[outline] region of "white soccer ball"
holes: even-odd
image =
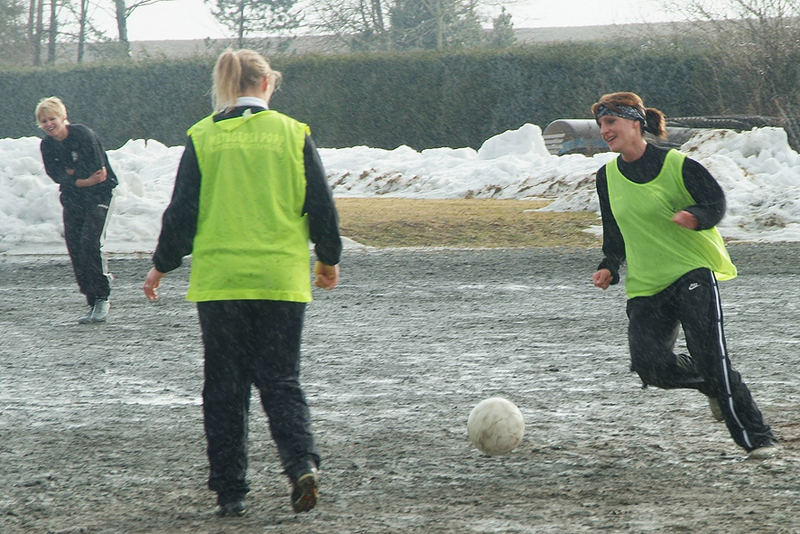
[[[524,433],[524,419],[520,410],[513,402],[501,397],[490,397],[477,404],[470,413],[467,424],[468,437],[476,448],[487,455],[503,455],[515,449],[521,441]]]

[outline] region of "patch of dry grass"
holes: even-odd
[[[593,212],[540,212],[534,210],[548,205],[547,201],[474,199],[415,199],[379,198],[336,198],[336,204],[339,211],[341,234],[363,244],[375,247],[456,247],[480,248],[573,246],[578,247],[600,247],[601,239],[582,230],[599,223],[599,217]]]

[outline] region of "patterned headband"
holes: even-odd
[[[616,111],[609,108],[604,104],[600,104],[597,109],[596,116],[596,120],[605,115],[613,116],[633,120],[637,120],[646,123],[645,113],[637,107],[625,105],[618,105]]]

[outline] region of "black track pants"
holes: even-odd
[[[97,298],[108,299],[110,292],[110,280],[102,253],[102,246],[109,213],[110,198],[104,203],[92,203],[85,206],[80,205],[76,206],[72,205],[64,206],[63,213],[63,222],[66,246],[69,254],[80,292],[85,295],[89,306],[93,305]]]
[[[305,303],[256,300],[199,302],[197,306],[205,352],[203,400],[204,421],[210,470],[208,486],[224,500],[228,496],[243,496],[249,489],[246,479],[248,419],[251,385],[255,385],[260,393],[262,405],[268,417],[270,431],[279,453],[281,463],[289,476],[293,476],[292,470],[320,463],[311,431],[310,414],[299,380],[301,338],[305,308]]]
[[[647,297],[635,297],[627,302],[627,312],[629,323],[628,335],[632,370],[638,373],[644,384],[664,388],[692,388],[718,400],[731,435],[736,443],[748,451],[772,443],[775,439],[739,373],[732,368],[727,352],[723,326],[723,318],[718,285],[713,273],[707,269],[697,269],[686,274],[660,293]],[[682,325],[690,356],[674,353],[673,348]]]

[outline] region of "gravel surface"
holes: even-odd
[[[595,249],[441,250],[346,250],[340,287],[331,292],[318,291],[307,311],[302,376],[322,457],[320,505],[310,513],[294,516],[261,407],[254,401],[251,420],[249,513],[241,519],[214,518],[214,496],[205,486],[207,468],[201,415],[202,353],[194,305],[184,300],[189,268],[183,266],[163,280],[159,304],[147,303],[140,289],[150,264],[146,258],[110,258],[115,278],[110,319],[107,324],[79,325],[75,321],[86,311],[64,257],[0,257],[0,513],[0,532],[67,533],[256,533],[522,533],[635,532],[800,533],[800,424],[797,413],[800,396],[800,244],[730,246],[741,276],[721,284],[730,355],[783,445],[780,457],[763,461],[746,460],[721,423],[715,423],[700,393],[640,388],[638,377],[628,371],[623,291],[620,285],[602,293],[589,282],[601,253]],[[472,447],[466,436],[466,420],[473,405],[498,394],[518,404],[527,422],[521,446],[504,457],[487,457]]]

